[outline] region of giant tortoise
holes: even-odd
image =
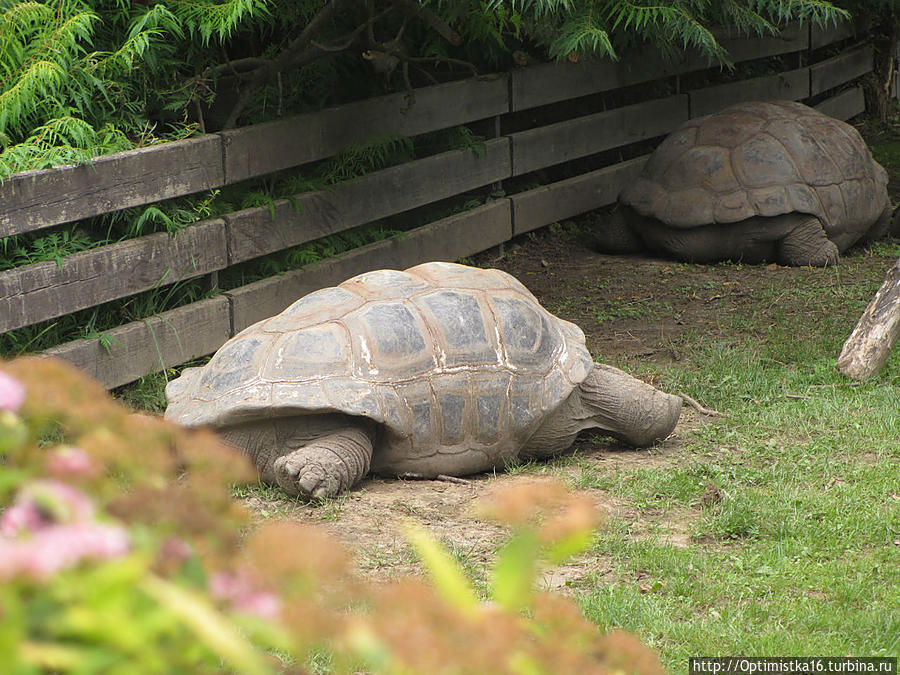
[[[401,271],[383,270],[366,273],[300,298],[280,314],[252,325],[225,343],[206,366],[187,369],[166,387],[167,419],[188,427],[210,426],[254,460],[264,481],[306,499],[331,496],[352,487],[371,470],[380,475],[431,478],[441,475],[464,475],[501,467],[524,458],[543,458],[567,449],[581,430],[594,427],[636,446],[647,446],[670,435],[680,415],[681,398],[664,393],[612,367],[593,363],[580,328],[547,312],[521,283],[503,271],[432,262]]]
[[[891,214],[886,172],[873,158],[856,128],[797,102],[750,102],[733,106],[717,113],[691,120],[669,135],[655,150],[637,179],[623,190],[619,199],[627,223],[653,251],[687,261],[706,262],[728,259],[750,262],[770,261],[788,265],[830,265],[836,263],[840,253],[857,242],[882,238],[890,228]]]

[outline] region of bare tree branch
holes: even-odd
[[[444,62],[465,67],[477,74],[475,66],[465,61],[443,57],[410,57],[404,52],[401,38],[403,27],[394,39],[383,43],[375,39],[374,24],[390,12],[399,11],[406,15],[402,26],[411,18],[419,19],[455,46],[461,42],[460,35],[432,11],[413,0],[395,0],[379,13],[374,11],[373,2],[363,2],[369,16],[352,30],[339,38],[323,41],[320,35],[325,26],[340,12],[354,4],[359,4],[361,0],[329,0],[290,43],[273,59],[252,57],[224,63],[209,70],[205,75],[231,72],[240,83],[238,99],[224,124],[225,129],[233,128],[258,89],[269,81],[290,69],[298,68],[321,56],[350,49],[365,30],[367,35],[363,42],[368,48],[362,55],[369,60],[384,57],[395,66],[402,64],[405,85],[411,89],[408,73],[409,64],[436,62]]]
[[[448,41],[451,45],[456,46],[460,45],[462,41],[460,34],[452,28],[438,16],[428,8],[415,0],[397,0],[397,6],[410,16],[419,19],[425,23]]]
[[[304,63],[326,52],[312,46],[312,41],[320,29],[352,0],[330,0],[327,4],[314,16],[301,32],[275,59],[269,60],[256,69],[248,79],[224,125],[225,129],[233,128],[256,90],[279,73],[283,72],[292,65]]]

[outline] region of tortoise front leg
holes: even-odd
[[[346,428],[321,437],[302,447],[277,458],[274,463],[275,480],[288,495],[310,500],[331,497],[348,490],[358,483],[369,471],[373,451],[374,433],[365,426]]]
[[[672,433],[680,417],[682,405],[681,398],[664,392],[616,368],[603,364],[595,364],[592,371],[578,389],[585,419],[590,425],[637,447],[647,447],[664,439]]]

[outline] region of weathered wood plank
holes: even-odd
[[[538,169],[628,144],[633,142],[666,134],[688,119],[688,96],[683,94],[623,107],[530,130],[512,134],[513,175],[521,175]]]
[[[873,46],[869,44],[818,63],[810,67],[810,95],[815,95],[855,79],[871,71],[874,66],[874,53]]]
[[[453,261],[486,249],[511,238],[511,211],[509,199],[503,199],[491,202],[481,207],[437,221],[390,239],[376,242],[282,275],[253,283],[227,293],[232,302],[235,332],[265,318],[278,313],[301,296],[320,288],[335,285],[359,273],[382,268],[404,269],[419,263],[434,260]]]
[[[810,49],[814,50],[846,39],[853,36],[855,32],[852,22],[840,22],[836,24],[829,24],[823,28],[814,24],[810,24]]]
[[[638,175],[650,155],[644,155],[618,164],[511,196],[513,208],[513,221],[514,235],[518,235],[563,219],[571,217],[615,202],[624,186]]]
[[[0,272],[0,332],[4,332],[67,314],[112,300],[207,273],[227,266],[224,221],[212,220],[186,227],[174,238],[167,233],[159,233],[67,256],[63,260],[61,266],[52,260]]]
[[[95,158],[90,164],[19,173],[8,178],[0,186],[0,238],[36,230],[50,226],[218,187],[224,183],[221,140],[216,134],[157,145]]]
[[[99,339],[86,339],[73,341],[44,352],[65,359],[82,369],[109,388],[120,386],[150,373],[174,366],[214,352],[229,338],[231,324],[228,298],[221,296],[190,304],[141,321],[133,322],[105,332],[106,336],[114,341],[108,352],[100,343]]]
[[[837,95],[821,102],[814,107],[823,113],[844,121],[865,112],[865,99],[862,87],[856,87],[842,91]]]
[[[403,92],[329,108],[316,112],[221,133],[225,149],[225,172],[227,183],[231,183],[331,156],[348,145],[376,135],[393,134],[412,136],[508,112],[508,81],[506,75],[493,75],[416,89],[411,100],[410,94]]]
[[[620,61],[538,64],[510,72],[510,111],[517,111],[614,89],[710,67],[709,61],[693,52],[680,52],[675,58],[665,59],[656,49],[642,48],[624,54]],[[809,37],[807,27],[798,23],[787,24],[778,35],[752,38],[722,32],[718,34],[719,41],[736,62],[793,52],[807,49]]]
[[[513,112],[640,83],[684,72],[685,65],[682,59],[667,61],[655,50],[645,48],[629,54],[618,62],[607,61],[570,63],[570,62],[538,64],[510,72],[510,110]]]
[[[228,224],[230,264],[277,251],[455,195],[510,176],[511,168],[508,138],[486,141],[483,157],[467,149],[448,152],[368,174],[355,181],[323,191],[298,195],[293,204],[287,200],[277,202],[273,212],[266,207],[244,210],[225,217]]]
[[[717,31],[717,37],[720,43],[728,52],[735,63],[806,50],[809,46],[809,33],[808,24],[794,22],[784,26],[776,36],[768,35],[757,37],[742,36],[736,32]]]
[[[773,75],[726,83],[689,92],[691,117],[699,117],[716,112],[736,103],[759,100],[789,100],[796,101],[809,97],[809,68],[802,68]]]

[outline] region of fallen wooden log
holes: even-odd
[[[900,258],[889,271],[885,280],[871,301],[852,332],[844,344],[837,362],[838,367],[842,373],[855,380],[864,380],[877,374],[888,358],[892,348],[900,336]]]

